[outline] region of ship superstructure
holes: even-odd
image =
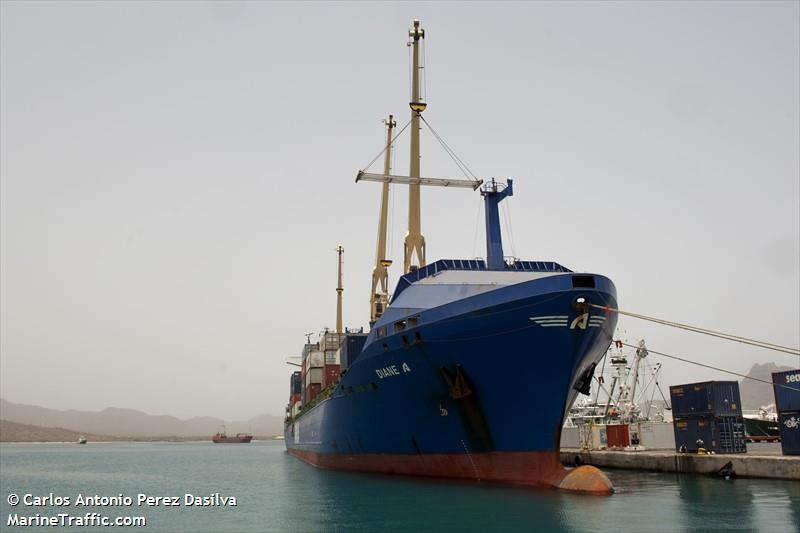
[[[582,492],[607,493],[613,489],[605,474],[589,465],[566,471],[559,462],[559,439],[565,414],[579,390],[587,390],[595,367],[608,348],[617,317],[590,304],[617,307],[615,286],[600,274],[576,273],[553,261],[528,261],[504,258],[499,219],[499,204],[514,194],[514,180],[462,180],[422,177],[419,165],[419,122],[426,107],[419,93],[419,44],[426,34],[417,20],[409,32],[413,66],[411,137],[411,161],[408,176],[393,175],[385,163],[383,175],[360,171],[357,180],[382,182],[382,206],[389,184],[409,185],[409,230],[405,240],[404,270],[390,298],[382,282],[386,266],[384,211],[382,207],[370,307],[371,327],[367,333],[342,332],[339,318],[336,332],[325,332],[315,344],[308,340],[303,350],[299,399],[292,376],[292,396],[285,426],[285,440],[288,452],[318,467],[388,473],[488,480],[557,487]],[[426,243],[420,228],[419,199],[421,185],[479,189],[485,205],[486,259],[443,259],[426,263]],[[387,125],[387,153],[392,144],[391,115]],[[329,361],[338,371],[328,373]]]

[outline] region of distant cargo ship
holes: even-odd
[[[250,443],[253,438],[253,434],[243,433],[238,433],[234,436],[227,436],[224,427],[223,430],[217,432],[212,438],[213,443]]]
[[[425,240],[420,231],[420,185],[479,188],[484,180],[457,180],[419,177],[419,132],[425,104],[420,97],[419,48],[425,33],[416,19],[409,33],[412,50],[411,157],[409,176],[394,176],[390,171],[393,119],[389,116],[384,174],[358,173],[357,181],[382,181],[383,191],[376,263],[374,270],[369,333],[342,331],[342,250],[339,246],[339,271],[337,327],[303,349],[301,369],[292,375],[284,439],[289,454],[322,468],[509,482],[524,485],[551,486],[579,492],[610,493],[613,489],[606,475],[592,465],[566,470],[560,463],[559,444],[563,419],[579,390],[588,393],[595,366],[609,347],[617,316],[606,308],[617,308],[615,285],[606,276],[590,273],[575,273],[554,261],[528,261],[503,257],[498,204],[513,193],[511,178],[505,185],[492,179],[480,189],[484,199],[487,259],[446,259],[427,264],[425,260]],[[389,183],[409,184],[409,227],[405,242],[404,273],[390,298],[387,291],[386,218]],[[590,228],[599,220],[578,205],[570,216],[583,217]]]

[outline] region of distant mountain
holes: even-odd
[[[113,440],[110,437],[83,433],[71,430],[60,428],[52,428],[18,423],[0,419],[0,442],[72,442],[77,443],[79,437],[86,437],[90,442],[107,441]]]
[[[742,408],[746,410],[756,410],[763,406],[774,403],[774,392],[772,386],[756,381],[748,379],[743,379],[740,383],[740,391],[742,404]],[[773,372],[779,372],[793,369],[792,367],[784,366],[779,366],[774,363],[766,363],[762,364],[754,364],[747,375],[751,377],[771,382]]]
[[[117,408],[107,408],[101,411],[58,410],[36,406],[17,404],[0,398],[0,418],[7,421],[51,428],[61,428],[82,432],[119,437],[207,437],[213,434],[224,424],[228,433],[250,432],[257,436],[270,436],[282,434],[283,428],[283,419],[278,416],[264,414],[245,421],[227,421],[210,417],[196,417],[185,420],[166,415],[151,415],[137,410]]]

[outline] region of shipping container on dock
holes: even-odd
[[[776,409],[777,413],[786,412],[793,412],[800,411],[800,369],[773,373],[772,377]]]
[[[624,448],[630,446],[630,429],[628,424],[619,424],[615,425],[606,425],[606,434],[607,446],[610,448]]]
[[[718,453],[746,453],[744,419],[740,416],[696,416],[678,418],[674,419],[675,444],[676,451],[680,451],[684,445],[687,452],[696,453],[699,447],[698,440],[702,440],[704,449]]]
[[[800,411],[784,412],[778,414],[781,436],[781,442],[782,450],[784,455],[800,455]]]
[[[673,417],[678,418],[696,416],[741,416],[741,404],[738,381],[708,381],[674,386],[670,387],[670,392]]]
[[[367,338],[367,334],[363,333],[348,333],[341,345],[339,353],[339,357],[340,369],[343,371],[349,368],[357,358],[363,348]]]

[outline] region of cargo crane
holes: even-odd
[[[379,216],[376,256],[372,274],[372,287],[370,299],[370,324],[374,324],[387,307],[389,299],[388,288],[388,267],[393,263],[386,256],[389,183],[409,184],[408,228],[404,241],[404,274],[425,266],[426,242],[421,230],[420,186],[467,187],[476,190],[484,180],[470,180],[420,177],[420,134],[422,113],[427,107],[423,94],[420,74],[425,65],[420,59],[421,46],[426,33],[416,18],[409,30],[409,45],[412,49],[412,80],[410,109],[411,113],[410,125],[411,129],[409,176],[392,175],[391,170],[392,132],[396,125],[392,114],[385,122],[387,130],[386,143],[384,150],[384,168],[382,174],[370,173],[365,170],[359,170],[355,181],[371,181],[383,183]]]
[[[382,187],[381,204],[380,208],[375,265],[372,272],[372,287],[370,301],[370,325],[374,324],[383,313],[388,303],[388,268],[393,262],[386,257],[387,227],[389,191],[389,182],[384,182]],[[391,175],[392,130],[397,125],[392,114],[384,121],[387,132],[384,165],[384,175]]]

